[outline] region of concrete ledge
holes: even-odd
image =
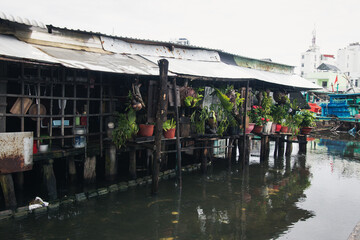
[[[112,184],[114,185],[110,185],[108,188],[109,192],[114,192],[119,191],[119,188],[117,184]]]
[[[86,193],[77,193],[79,194],[75,194],[76,201],[79,202],[86,200],[87,198],[85,194]]]

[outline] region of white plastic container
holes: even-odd
[[[86,146],[86,136],[84,136],[86,133],[86,129],[82,127],[76,127],[74,131],[74,135],[83,135],[81,136],[75,136],[74,143],[74,147],[77,148],[82,148]]]

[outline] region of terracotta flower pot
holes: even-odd
[[[276,127],[275,132],[280,132],[281,128],[282,128],[281,124],[276,124]]]
[[[176,128],[172,129],[167,130],[169,131],[164,131],[164,137],[167,138],[174,138],[175,136],[175,134]]]
[[[262,132],[263,126],[255,125],[253,131],[252,129],[252,133],[258,134]]]
[[[154,127],[154,125],[146,124],[139,124],[139,130],[138,134],[139,136],[148,137],[153,135]]]
[[[252,132],[255,126],[255,123],[249,123],[247,128],[245,130],[245,134],[248,134]]]
[[[310,133],[312,131],[313,127],[303,127],[300,129],[300,133],[304,135],[306,135]]]
[[[288,131],[288,126],[282,126],[280,130],[280,132],[285,133],[289,132]]]

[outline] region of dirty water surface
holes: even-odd
[[[271,155],[268,162],[260,164],[255,150],[248,167],[242,168],[241,164],[235,163],[229,168],[226,160],[216,160],[204,176],[198,172],[184,173],[182,191],[175,187],[175,179],[160,182],[158,197],[150,196],[150,186],[132,188],[125,192],[116,192],[75,204],[61,205],[59,209],[40,215],[33,214],[25,219],[18,220],[14,219],[0,222],[0,239],[154,239],[257,239],[346,239],[360,218],[360,142],[331,139],[316,139],[308,143],[306,155],[297,155],[298,147],[295,143],[292,157],[285,159],[274,159]]]

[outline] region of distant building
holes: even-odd
[[[324,63],[326,64],[335,65],[335,56],[333,55],[327,54],[323,54],[320,52],[320,48],[316,44],[316,32],[314,29],[313,33],[312,44],[306,52],[302,53],[301,58],[301,64],[300,69],[301,73],[300,75],[305,78],[307,78],[307,75],[318,71],[318,69],[317,69],[320,65]]]
[[[337,57],[337,65],[340,70],[346,75],[351,83],[354,87],[359,87],[360,83],[359,84],[360,78],[360,45],[357,41],[357,43],[354,43],[350,44],[346,47],[338,50]]]

